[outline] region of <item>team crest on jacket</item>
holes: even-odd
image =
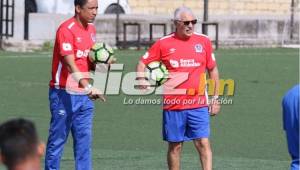
[[[195,52],[197,53],[201,53],[203,50],[203,48],[201,44],[196,44],[195,47]]]

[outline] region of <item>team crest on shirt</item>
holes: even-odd
[[[195,47],[195,52],[197,53],[201,53],[203,50],[203,48],[201,44],[196,44]]]
[[[96,42],[96,35],[92,33],[91,34],[91,40],[94,42]]]

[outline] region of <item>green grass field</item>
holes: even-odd
[[[281,170],[288,169],[289,159],[284,133],[282,129],[281,112],[281,97],[287,89],[299,82],[299,51],[295,49],[287,49],[276,48],[272,49],[220,49],[216,53],[222,79],[234,79],[236,87],[232,105],[223,106],[220,115],[212,118],[211,123],[212,133],[211,138],[214,157],[214,169],[219,170]],[[130,96],[121,95],[107,96],[107,103],[96,102],[96,110],[94,119],[93,162],[94,170],[117,170],[121,169],[132,170],[158,170],[167,169],[165,158],[167,146],[161,139],[161,116],[160,105],[123,105],[123,99]],[[23,117],[33,120],[36,124],[40,136],[43,141],[47,140],[50,113],[48,107],[48,83],[50,78],[51,52],[22,53],[0,52],[0,122],[17,117]],[[186,143],[183,150],[182,165],[183,170],[199,169],[199,163],[197,154],[194,149],[192,143]],[[134,71],[138,57],[142,55],[144,51],[117,51],[118,62],[126,64],[124,72]],[[61,164],[62,169],[74,169],[72,145],[72,138],[68,139]]]

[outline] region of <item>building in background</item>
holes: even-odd
[[[38,12],[41,13],[46,13],[65,14],[73,14],[74,12],[74,0],[36,0],[36,1],[38,8]],[[130,12],[130,8],[127,0],[120,0],[119,5],[118,4],[117,0],[98,0],[99,5],[98,12],[101,14],[105,13],[106,14],[115,13],[115,11],[119,9],[121,13],[124,13],[129,14]]]
[[[208,22],[217,23],[219,27],[218,34],[220,47],[271,47],[282,46],[286,44],[299,44],[299,19],[300,5],[299,0],[206,0],[208,3]],[[116,39],[124,40],[124,24],[129,23],[139,24],[141,30],[140,39],[149,39],[150,35],[150,29],[149,25],[152,23],[165,24],[167,34],[173,31],[172,22],[171,21],[174,9],[182,5],[190,7],[195,13],[200,22],[196,27],[197,32],[202,32],[201,22],[203,21],[204,0],[119,0],[119,6],[116,0],[99,0],[99,14],[95,22],[98,40],[106,42],[112,45],[116,45]],[[33,13],[29,14],[28,31],[28,41],[23,41],[25,33],[24,24],[24,2],[27,0],[8,0],[9,2],[15,1],[15,15],[13,33],[14,31],[14,37],[4,37],[3,42],[6,47],[12,46],[25,47],[21,49],[26,51],[27,47],[36,47],[32,44],[41,44],[44,42],[52,42],[58,25],[65,19],[73,15],[73,0],[35,0],[37,5],[37,13]],[[136,40],[138,31],[137,27],[128,27],[126,39]],[[164,35],[163,30],[159,27],[155,27],[152,36],[158,38]],[[214,27],[208,26],[208,34],[212,40],[216,39],[216,32]],[[121,12],[119,24],[116,24],[116,11]],[[116,33],[119,33],[117,38]]]
[[[208,0],[209,4],[208,6],[209,10],[209,16],[274,16],[272,17],[279,16],[284,16],[290,14],[291,0]],[[159,15],[172,14],[175,8],[179,6],[184,5],[190,7],[193,11],[201,17],[203,13],[203,0],[128,0],[129,5],[132,13],[143,14],[154,14]],[[299,13],[299,0],[295,0],[295,2],[298,6],[297,8]]]

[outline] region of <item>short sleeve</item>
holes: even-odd
[[[213,52],[212,45],[210,39],[207,38],[206,45],[206,68],[209,70],[213,69],[216,65],[216,60],[215,56]]]
[[[69,55],[74,54],[74,45],[73,47],[74,39],[73,34],[66,28],[60,28],[57,33],[57,37],[58,41],[57,42],[59,46],[59,52],[61,56],[65,56]]]
[[[161,59],[160,41],[159,40],[153,44],[150,48],[140,59],[140,61],[144,63],[146,65],[153,61],[160,61]]]

